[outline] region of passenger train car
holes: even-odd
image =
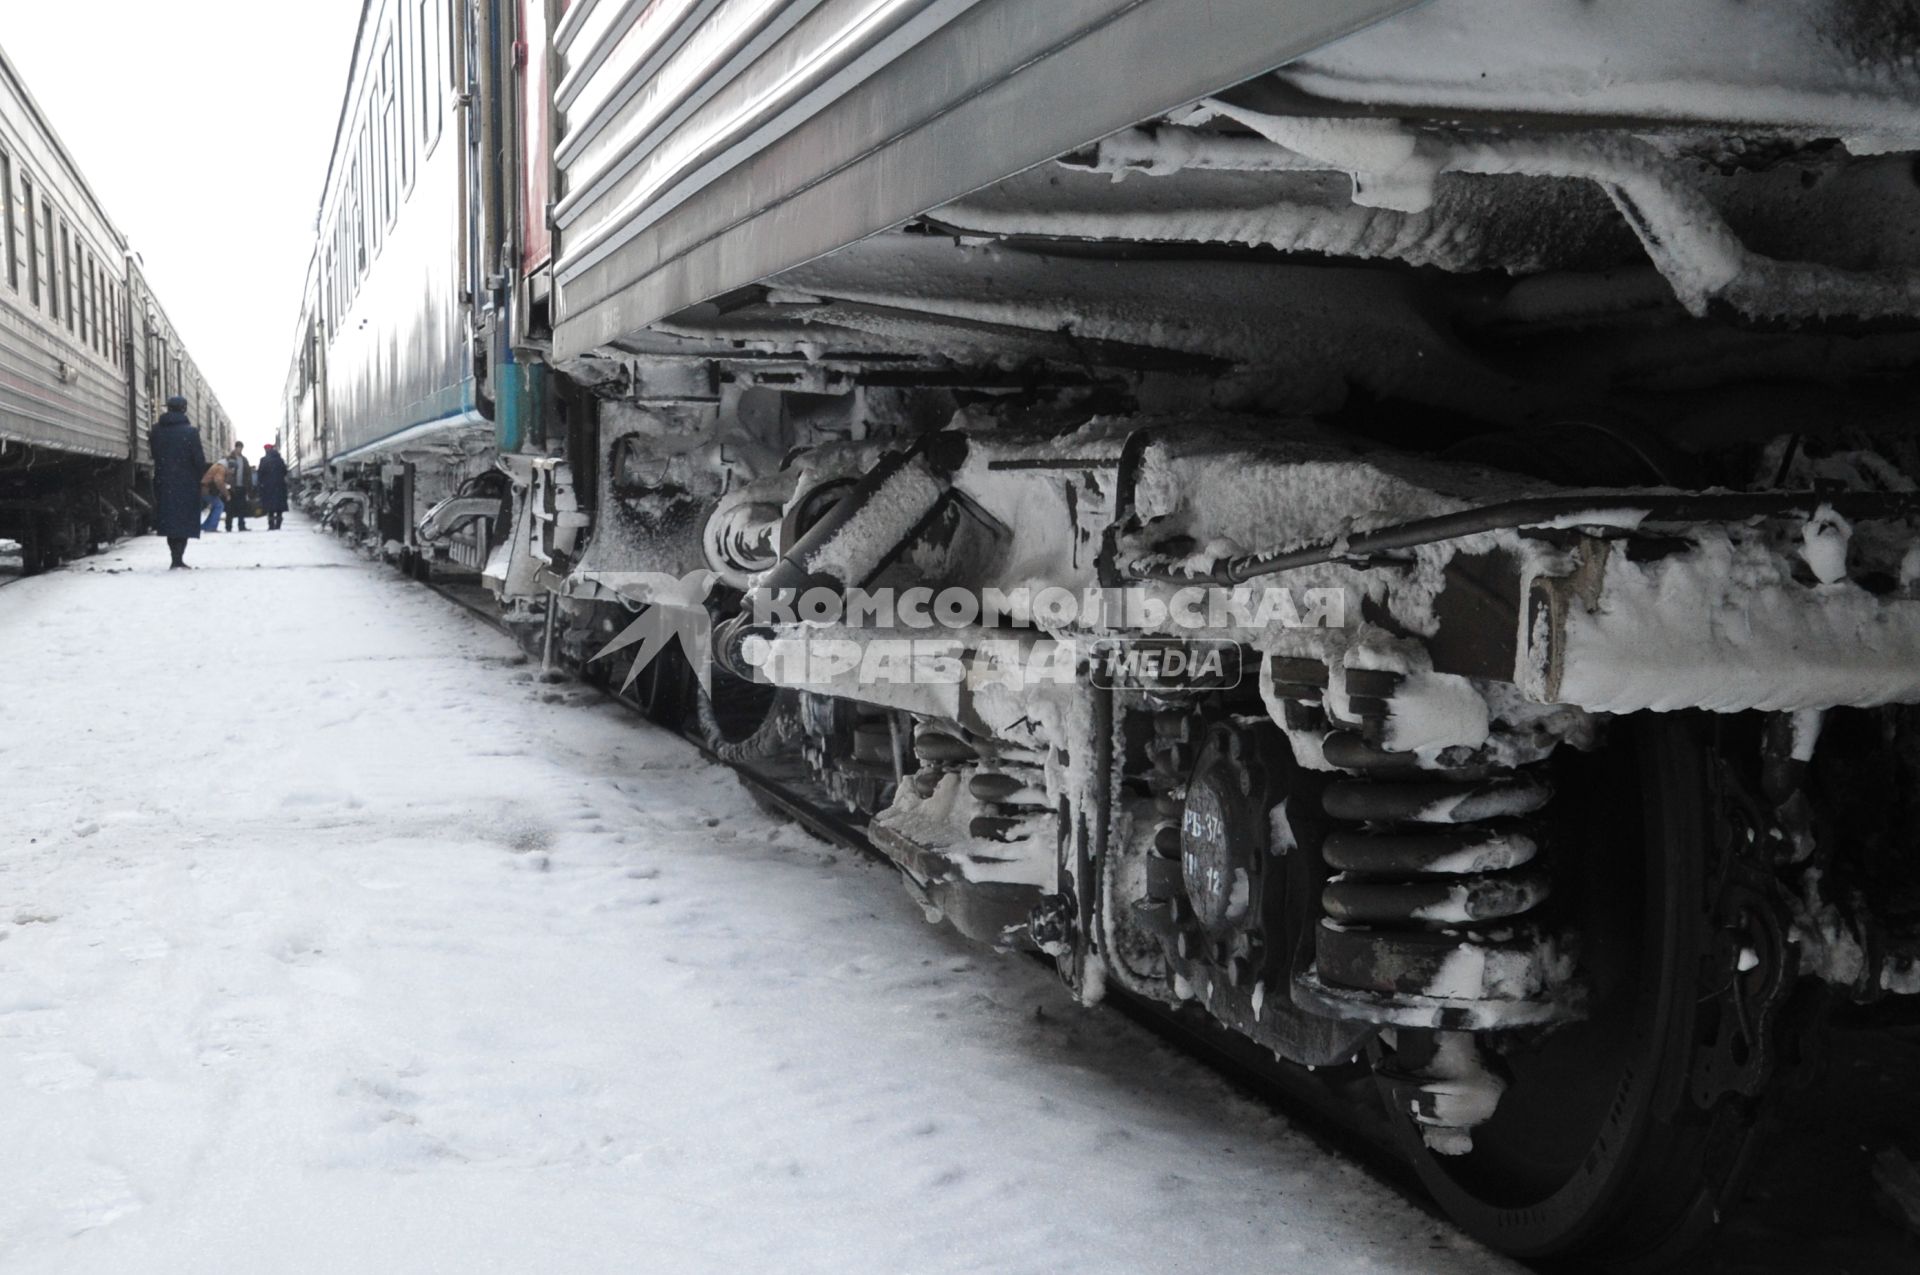
[[[231,424],[146,282],[138,255],[131,252],[11,63],[0,53],[0,536],[21,543],[27,571],[42,569],[140,527],[151,494],[146,432],[169,395],[182,394],[210,452],[227,450]]]
[[[1086,1000],[1118,994],[1208,1019],[1296,1067],[1370,1084],[1423,1183],[1462,1226],[1508,1252],[1646,1265],[1684,1256],[1737,1193],[1769,1088],[1816,1054],[1833,1005],[1888,1005],[1920,989],[1920,554],[1914,395],[1920,360],[1920,7],[1828,0],[1213,1],[975,0],[368,0],[323,189],[314,257],[289,372],[285,437],[311,507],[417,575],[485,584],[548,657],[614,683],[734,765],[796,785],[861,828],[931,915],[994,947],[1040,952]]]

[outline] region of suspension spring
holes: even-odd
[[[1379,1024],[1458,1031],[1558,1021],[1578,1010],[1570,985],[1570,953],[1538,919],[1550,893],[1539,815],[1553,796],[1545,775],[1478,765],[1423,769],[1411,755],[1387,750],[1379,744],[1398,673],[1345,669],[1346,713],[1322,739],[1323,756],[1347,776],[1328,785],[1322,807],[1335,824],[1321,851],[1332,876],[1323,889],[1314,968],[1301,990],[1326,1012]]]
[[[998,746],[982,751],[977,768],[968,781],[968,790],[982,810],[969,821],[969,833],[976,838],[1003,843],[1023,842],[1044,831],[1051,835],[1054,814],[1045,789],[1044,756],[1039,752],[1013,747]]]
[[[931,797],[943,778],[975,762],[979,754],[976,745],[970,742],[962,728],[924,719],[916,722],[912,735],[911,747],[919,766],[910,779],[917,794],[923,799]]]

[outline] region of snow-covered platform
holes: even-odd
[[[891,876],[756,810],[730,774],[582,688],[543,684],[509,641],[450,604],[292,519],[283,531],[208,536],[188,551],[196,571],[168,573],[163,541],[142,538],[53,574],[0,587],[0,1214],[0,1268],[9,1272],[340,1271],[978,1272],[1493,1271],[1502,1264],[1111,1013],[1083,1010],[1034,962],[993,957],[926,923]]]

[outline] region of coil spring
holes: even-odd
[[[1537,774],[1473,765],[1433,770],[1379,744],[1398,673],[1346,669],[1348,715],[1322,740],[1325,759],[1351,776],[1328,785],[1322,807],[1340,826],[1326,836],[1321,853],[1334,875],[1322,889],[1322,923],[1316,936],[1316,976],[1323,990],[1345,998],[1348,1015],[1393,1023],[1456,1029],[1548,1020],[1562,1015],[1566,998],[1556,994],[1566,975],[1535,915],[1551,891],[1536,817],[1552,798],[1552,785]]]
[[[923,798],[929,797],[947,775],[968,771],[967,789],[984,810],[969,822],[970,835],[1004,844],[1026,840],[1039,830],[1036,822],[1052,814],[1045,791],[1043,755],[1034,751],[978,740],[959,728],[938,722],[922,721],[915,725],[911,744],[920,767],[913,778],[916,792]]]
[[[969,834],[982,839],[1004,843],[1022,842],[1039,833],[1041,824],[1052,817],[1052,809],[1045,790],[1044,759],[1040,754],[1023,749],[999,748],[981,754],[979,767],[968,780],[968,790],[984,810],[969,821]]]

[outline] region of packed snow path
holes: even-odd
[[[509,641],[436,596],[297,522],[199,540],[179,573],[152,537],[0,591],[0,1268],[8,1272],[1160,1272],[1486,1271],[1503,1265],[1109,1012],[1083,1010],[1034,962],[992,956],[923,921],[891,875],[756,810],[729,773],[580,687],[543,685]]]

